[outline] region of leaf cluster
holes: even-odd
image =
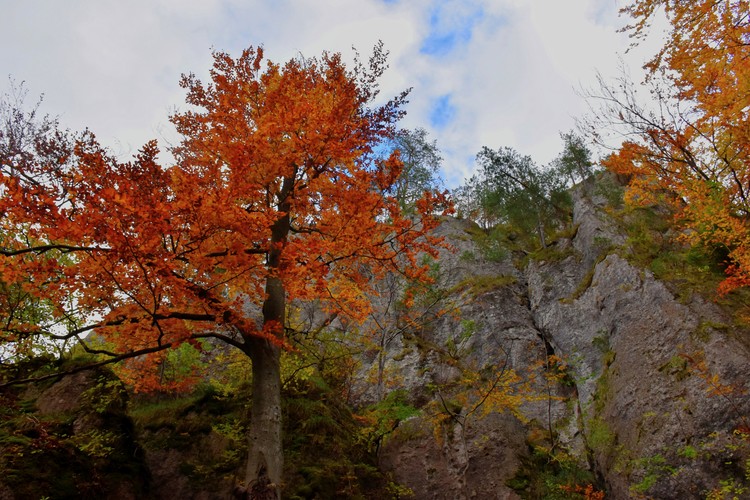
[[[634,20],[626,29],[637,42],[648,37],[650,23],[663,12],[669,27],[659,52],[646,63],[648,97],[641,97],[636,85],[625,75],[614,86],[600,81],[600,90],[588,96],[601,105],[589,125],[593,138],[604,144],[609,135],[625,139],[617,150],[604,161],[605,166],[629,182],[626,200],[632,205],[648,206],[657,203],[668,203],[674,208],[677,219],[687,230],[684,235],[686,242],[726,248],[728,260],[727,277],[718,289],[725,294],[750,283],[748,223],[750,212],[748,185],[750,174],[748,111],[750,103],[748,58],[750,54],[750,18],[745,0],[684,2],[672,0],[635,0],[622,10]]]

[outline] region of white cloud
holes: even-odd
[[[178,86],[179,74],[191,71],[205,78],[211,65],[210,48],[236,53],[249,45],[263,44],[269,57],[280,62],[301,53],[312,57],[325,50],[341,52],[350,60],[353,44],[365,55],[380,38],[391,52],[391,68],[382,83],[383,95],[393,95],[408,87],[414,87],[404,126],[431,128],[430,118],[440,97],[448,98],[453,110],[452,121],[430,131],[444,152],[446,179],[454,186],[474,167],[471,159],[481,147],[511,146],[543,163],[554,157],[560,146],[558,133],[572,128],[574,116],[584,113],[587,106],[574,92],[575,87],[591,85],[597,68],[605,74],[615,74],[618,55],[623,53],[629,40],[615,29],[625,22],[615,16],[618,8],[616,0],[474,0],[470,2],[417,0],[384,1],[380,0],[254,0],[131,0],[67,1],[41,0],[24,2],[6,2],[0,26],[0,72],[27,82],[32,94],[46,93],[45,110],[60,115],[63,123],[75,129],[90,127],[106,145],[127,151],[136,149],[145,141],[163,134],[173,139],[167,119],[169,108],[183,103],[184,93]],[[437,51],[425,50],[426,44],[439,42],[447,44]],[[460,33],[451,39],[452,29]]]

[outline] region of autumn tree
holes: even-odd
[[[220,340],[248,355],[252,366],[252,399],[247,470],[243,494],[253,498],[278,498],[282,479],[280,351],[289,345],[288,301],[319,301],[322,312],[360,322],[368,313],[373,284],[388,272],[398,272],[410,279],[422,279],[426,271],[416,258],[419,253],[435,254],[428,233],[437,223],[432,211],[439,197],[427,191],[415,204],[415,216],[405,217],[395,197],[386,195],[401,173],[402,163],[394,156],[379,160],[373,148],[393,135],[407,93],[377,105],[378,81],[384,70],[386,54],[379,44],[368,62],[358,61],[348,70],[339,55],[325,53],[319,58],[296,58],[282,65],[264,61],[262,48],[248,48],[236,59],[225,53],[216,52],[208,84],[189,73],[181,79],[190,108],[171,117],[183,140],[174,149],[175,165],[160,166],[156,142],[148,142],[130,162],[121,162],[100,146],[90,132],[81,137],[70,154],[36,157],[30,163],[2,163],[0,270],[4,279],[17,284],[28,278],[25,291],[54,305],[49,320],[34,324],[18,319],[5,326],[5,337],[42,336],[52,339],[75,339],[88,351],[106,358],[97,362],[122,361],[124,377],[139,390],[154,386],[154,368],[170,350],[206,337]],[[65,329],[55,328],[55,319],[70,315],[73,308],[81,320]]]
[[[27,110],[28,93],[23,82],[19,83],[9,79],[9,89],[0,99],[0,169],[16,174],[28,176],[27,180],[33,185],[33,179],[44,164],[62,170],[73,149],[74,136],[69,132],[61,129],[57,120],[47,115],[40,115],[41,98]],[[0,363],[12,363],[65,349],[65,344],[52,341],[48,338],[19,331],[14,327],[19,324],[35,325],[43,322],[52,315],[53,305],[47,300],[30,292],[31,277],[20,274],[16,276],[3,271],[0,278]],[[3,239],[14,238],[28,238],[28,227],[3,226]],[[57,317],[56,329],[63,329],[75,322],[75,313]]]
[[[728,276],[719,289],[724,292],[750,284],[750,124],[750,4],[744,0],[711,1],[635,0],[621,11],[633,19],[633,24],[625,28],[637,42],[649,35],[649,25],[663,13],[670,28],[660,51],[646,64],[648,99],[641,98],[637,88],[629,78],[623,76],[614,86],[602,81],[601,89],[590,95],[601,103],[598,114],[589,124],[593,135],[605,143],[604,130],[616,131],[624,136],[624,142],[604,163],[609,169],[631,180],[627,198],[631,203],[646,204],[657,202],[671,204],[684,226],[693,230],[683,233],[688,241],[722,248],[729,256]]]

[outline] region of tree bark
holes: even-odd
[[[267,339],[249,336],[245,339],[247,351],[252,363],[252,402],[250,424],[248,435],[249,447],[245,481],[246,485],[245,497],[251,500],[279,500],[283,468],[280,362],[280,346]],[[288,199],[293,187],[294,175],[284,179],[277,208],[281,215],[271,227],[270,249],[267,256],[268,276],[266,280],[266,297],[263,304],[263,320],[266,333],[283,337],[286,314],[286,292],[283,281],[277,274],[280,268],[282,252],[290,231],[290,205]]]
[[[280,498],[280,488],[283,466],[281,397],[281,387],[279,363],[280,359],[280,347],[265,339],[255,338],[249,340],[249,353],[252,363],[252,402],[250,428],[248,433],[249,447],[245,481],[247,486],[246,498],[257,500],[276,500]]]
[[[544,227],[540,214],[537,211],[537,230],[541,245],[542,249],[546,249],[547,245],[545,236]],[[541,210],[538,206],[536,210]]]

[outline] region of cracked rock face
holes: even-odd
[[[528,436],[530,429],[555,423],[561,429],[560,436],[570,448],[583,449],[583,443],[576,429],[576,408],[566,403],[572,388],[547,383],[538,373],[545,362],[550,347],[537,327],[529,303],[524,275],[514,266],[510,255],[498,262],[485,260],[470,235],[471,223],[449,219],[438,230],[452,247],[441,252],[439,287],[452,292],[445,305],[450,312],[438,317],[430,327],[393,340],[384,351],[386,378],[395,383],[390,387],[406,389],[413,404],[423,407],[422,414],[402,423],[380,450],[381,467],[392,473],[395,480],[411,489],[417,498],[434,499],[490,498],[513,499],[521,497],[507,483],[516,475],[524,460],[529,458]],[[508,412],[488,411],[480,402],[490,389],[480,389],[459,408],[453,405],[467,389],[460,380],[466,371],[482,372],[487,380],[513,369],[523,378],[533,375],[537,377],[531,384],[535,394],[545,396],[524,403],[518,416]],[[360,392],[365,401],[372,402],[372,390]]]
[[[738,451],[736,430],[750,414],[748,397],[737,392],[712,396],[711,379],[721,387],[746,388],[750,372],[750,353],[731,317],[714,304],[696,296],[681,302],[665,285],[612,251],[626,239],[603,213],[604,199],[580,189],[574,195],[575,236],[555,243],[566,257],[553,261],[533,261],[520,271],[509,256],[498,263],[486,260],[470,235],[472,229],[466,221],[448,220],[438,229],[452,247],[440,255],[440,287],[451,291],[455,312],[438,318],[428,329],[395,338],[382,350],[382,367],[391,388],[404,387],[415,405],[453,415],[438,425],[426,412],[402,424],[384,444],[380,456],[382,466],[420,498],[519,498],[510,485],[528,455],[539,429],[552,429],[557,441],[584,467],[591,467],[607,489],[607,498],[632,498],[644,493],[653,498],[700,498],[726,478],[742,478],[743,448]],[[524,403],[519,414],[473,411],[474,402],[455,409],[444,402],[458,394],[462,370],[470,368],[486,374],[506,367],[526,376],[537,373],[531,385],[535,393],[548,396]],[[569,378],[561,383],[547,383],[538,374],[550,353],[566,361]],[[373,393],[361,390],[362,402],[373,401]],[[492,284],[491,277],[508,277]]]
[[[585,259],[595,263],[590,271],[577,269],[578,261],[572,257],[560,263],[531,265],[528,269],[529,294],[536,322],[555,347],[557,353],[575,361],[571,363],[583,413],[583,429],[597,469],[604,477],[610,498],[629,498],[652,482],[647,494],[655,498],[695,498],[717,486],[723,475],[732,475],[717,466],[723,454],[721,441],[742,423],[750,408],[747,397],[737,394],[727,397],[712,396],[708,372],[719,376],[722,384],[737,388],[746,387],[750,363],[750,351],[736,336],[748,333],[729,328],[721,332],[707,325],[730,325],[733,321],[719,307],[696,296],[688,303],[682,303],[648,271],[637,269],[617,254],[605,254]],[[587,209],[582,212],[588,230],[578,232],[574,241],[575,247],[596,248],[591,235],[611,232],[604,220],[596,229],[596,212]],[[580,276],[587,272],[591,280],[572,294],[569,280],[555,280],[555,276]],[[716,448],[716,453],[691,453],[702,448]],[[697,364],[700,359],[705,359],[707,374]],[[579,198],[576,207],[585,206]]]

